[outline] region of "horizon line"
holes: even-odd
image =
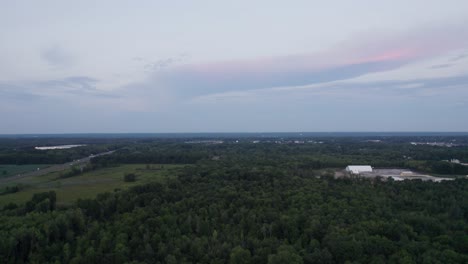
[[[468,134],[468,131],[268,131],[254,132],[242,131],[240,132],[67,132],[59,133],[55,132],[49,133],[0,133],[0,136],[29,136],[52,135],[117,135],[126,135],[130,134],[147,135],[154,135],[163,134],[168,135],[172,134],[176,135],[185,134],[320,134],[329,134],[352,133],[396,133],[394,134],[403,133],[411,133],[409,134],[421,133],[425,134],[430,133],[439,134],[443,133],[450,134]]]

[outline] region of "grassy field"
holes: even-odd
[[[0,164],[0,178],[3,178],[13,176],[27,172],[35,171],[35,170],[44,168],[49,166],[51,165],[44,164],[34,165],[36,164],[30,165],[8,165]]]
[[[8,184],[9,186],[18,185],[27,186],[17,193],[0,195],[0,207],[8,203],[13,202],[19,204],[29,201],[34,193],[43,192],[52,190],[57,193],[57,204],[61,205],[65,204],[69,204],[79,198],[94,198],[97,194],[105,192],[111,192],[117,189],[124,189],[141,184],[156,181],[162,181],[175,175],[177,170],[185,165],[152,165],[149,170],[145,164],[137,164],[133,165],[122,165],[115,167],[110,167],[84,173],[80,175],[63,179],[59,178],[61,172],[57,172],[35,177],[22,178]],[[123,176],[128,173],[134,173],[136,176],[136,182],[123,182]]]

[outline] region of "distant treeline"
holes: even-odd
[[[438,147],[422,145],[415,146],[407,143],[374,143],[351,139],[335,139],[320,144],[316,143],[292,144],[260,143],[256,144],[250,143],[198,144],[174,143],[160,143],[134,144],[122,148],[113,154],[93,159],[93,163],[102,166],[108,166],[114,164],[128,163],[191,164],[199,162],[209,161],[215,157],[222,162],[228,162],[234,164],[267,165],[282,166],[300,171],[324,169],[329,168],[344,168],[348,165],[355,164],[367,164],[377,167],[395,167],[412,169],[427,173],[454,175],[468,175],[468,166],[442,161],[454,158],[468,161],[468,147]]]
[[[261,143],[255,144],[244,138],[238,143],[232,140],[227,140],[222,144],[187,143],[182,139],[113,139],[107,139],[103,142],[95,141],[96,145],[92,145],[64,150],[54,150],[44,151],[34,150],[30,145],[31,141],[19,142],[20,146],[16,149],[12,148],[12,140],[3,139],[4,146],[0,144],[0,164],[53,164],[62,163],[112,149],[117,150],[114,154],[95,158],[92,162],[101,166],[108,166],[125,163],[134,164],[138,163],[147,164],[155,163],[164,164],[193,164],[200,162],[209,161],[215,157],[223,161],[255,165],[279,165],[301,170],[311,170],[329,168],[343,168],[351,164],[367,164],[376,167],[394,167],[414,169],[422,172],[429,173],[453,175],[468,175],[468,166],[446,162],[445,160],[458,159],[463,162],[468,162],[468,146],[443,147],[424,145],[413,145],[408,142],[415,141],[422,142],[450,142],[460,144],[468,141],[468,137],[380,137],[381,142],[371,141],[377,139],[356,137],[322,138],[318,139],[306,138],[300,140],[305,144],[295,144],[289,139],[261,139]],[[59,140],[64,143],[84,143],[76,140]],[[34,140],[33,143],[40,145],[40,140]],[[281,144],[277,142],[290,142]]]

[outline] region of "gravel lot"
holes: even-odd
[[[373,172],[367,172],[359,174],[361,177],[370,178],[374,178],[378,176],[385,178],[391,177],[397,181],[402,181],[406,179],[412,180],[415,179],[419,179],[425,181],[430,181],[439,182],[445,180],[454,180],[451,178],[441,178],[423,174],[407,169],[393,168],[387,169],[373,169]]]

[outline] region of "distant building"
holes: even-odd
[[[366,142],[373,143],[379,143],[383,141],[379,140],[366,140]]]
[[[359,174],[365,172],[372,172],[373,170],[371,166],[367,165],[350,165],[346,167],[346,171],[352,174]]]
[[[400,176],[413,176],[413,172],[409,171],[402,171],[400,174]]]

